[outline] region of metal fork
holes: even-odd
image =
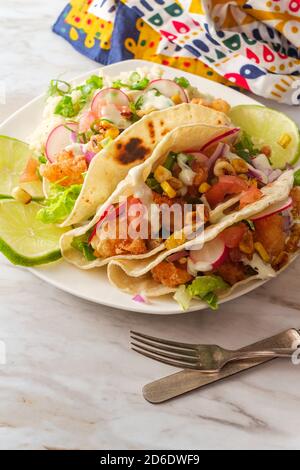
[[[215,373],[220,371],[224,366],[230,362],[241,360],[268,357],[266,358],[279,357],[292,357],[297,349],[280,348],[261,350],[256,349],[244,351],[240,350],[233,351],[224,349],[216,345],[203,345],[178,342],[154,337],[133,331],[130,332],[132,349],[138,353],[155,360],[178,368],[199,370],[208,373]]]

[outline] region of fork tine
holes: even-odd
[[[182,369],[186,369],[188,365],[177,361],[168,360],[163,358],[158,357],[153,354],[145,352],[135,348],[136,347],[132,347],[132,350],[138,353],[151,359],[153,359],[159,362],[169,365]],[[197,366],[190,364],[188,366],[189,369],[193,369],[197,370],[198,369]]]
[[[129,332],[134,336],[143,338],[147,340],[150,340],[157,343],[164,344],[169,346],[173,346],[191,350],[195,351],[195,345],[193,344],[183,343],[175,341],[158,338],[148,335],[134,331]]]
[[[145,338],[136,337],[136,336],[132,334],[131,339],[138,342],[152,347],[158,349],[165,351],[168,351],[177,354],[181,354],[187,356],[196,357],[197,355],[197,351],[195,350],[189,350],[182,348],[177,348],[173,346],[169,346],[144,339]]]
[[[139,350],[144,351],[155,354],[158,357],[162,357],[173,360],[181,361],[185,363],[187,364],[185,365],[192,364],[197,364],[197,357],[192,358],[190,357],[185,356],[176,354],[172,354],[151,348],[132,342],[131,341],[131,345],[135,347],[141,349]]]

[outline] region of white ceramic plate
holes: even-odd
[[[49,266],[30,270],[38,277],[56,287],[81,298],[100,304],[125,310],[156,314],[162,314],[181,313],[180,308],[170,296],[157,299],[148,304],[138,304],[133,301],[130,296],[119,291],[109,284],[105,270],[82,271],[63,261]],[[25,141],[37,126],[41,118],[45,99],[45,94],[35,99],[15,113],[0,126],[0,134],[14,137]],[[234,90],[203,78],[168,67],[161,66],[165,71],[165,77],[173,78],[177,76],[184,76],[203,93],[207,93],[217,97],[226,99],[232,106],[243,104],[261,104],[256,101]],[[104,67],[105,74],[115,76],[124,71],[133,71],[137,68],[143,66],[153,67],[153,63],[139,60],[130,60]],[[225,300],[226,302],[249,292],[263,284],[263,281],[255,281],[235,292]],[[195,301],[191,306],[191,311],[207,308],[205,304]],[[81,81],[90,76],[93,71],[89,72],[77,78],[76,81]]]

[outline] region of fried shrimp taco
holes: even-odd
[[[230,120],[224,113],[229,111],[230,107],[224,100],[204,100],[200,92],[183,77],[172,79],[163,79],[161,69],[155,68],[151,70],[140,70],[113,78],[105,75],[92,75],[84,82],[77,86],[60,80],[52,80],[49,89],[49,94],[41,123],[30,138],[31,148],[42,164],[38,169],[44,180],[45,206],[39,213],[39,217],[42,222],[59,224],[66,226],[83,222],[93,215],[100,204],[104,203],[127,173],[130,168],[143,162],[151,155],[155,147],[165,134],[177,126],[187,123],[203,122],[213,125],[230,125]]]
[[[108,267],[108,276],[112,284],[123,291],[138,296],[142,301],[146,301],[147,297],[157,297],[174,292],[174,298],[184,310],[189,308],[192,299],[207,303],[211,308],[216,309],[218,305],[218,300],[226,297],[243,286],[258,279],[265,280],[274,277],[294,259],[299,249],[300,239],[300,187],[293,187],[293,171],[286,171],[275,182],[263,188],[264,197],[258,201],[246,206],[234,214],[227,215],[217,224],[210,226],[204,233],[201,247],[197,238],[170,251],[165,251],[141,264],[135,261],[113,260]]]
[[[114,259],[124,259],[124,265],[134,259],[140,267],[158,253],[171,250],[199,236],[228,215],[238,217],[242,209],[258,201],[264,206],[267,202],[269,179],[261,177],[261,173],[234,153],[240,129],[199,124],[178,127],[165,136],[148,160],[138,167],[131,169],[128,175],[104,205],[100,207],[92,221],[86,226],[74,229],[64,234],[61,240],[61,250],[65,259],[80,268],[89,269],[105,265]]]

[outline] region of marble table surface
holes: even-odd
[[[56,289],[35,278],[29,271],[12,266],[1,257],[0,280],[0,340],[6,344],[7,363],[0,366],[0,449],[213,449],[296,449],[300,447],[299,423],[300,371],[288,361],[279,360],[232,379],[159,406],[150,405],[142,399],[141,388],[145,383],[173,372],[172,368],[152,362],[131,352],[128,346],[128,333],[130,328],[188,341],[219,343],[228,347],[240,347],[291,327],[300,327],[300,292],[299,288],[300,262],[296,262],[278,279],[240,299],[226,304],[216,314],[209,311],[162,317],[119,311],[82,301]],[[11,0],[0,4],[0,39],[1,63],[0,80],[6,86],[6,104],[0,104],[0,120],[4,119],[12,112],[44,90],[50,79],[61,74],[68,78],[94,67],[94,63],[76,53],[67,43],[50,32],[50,27],[66,0],[43,2],[36,0]],[[300,122],[298,110],[282,106],[276,106],[295,118]]]

